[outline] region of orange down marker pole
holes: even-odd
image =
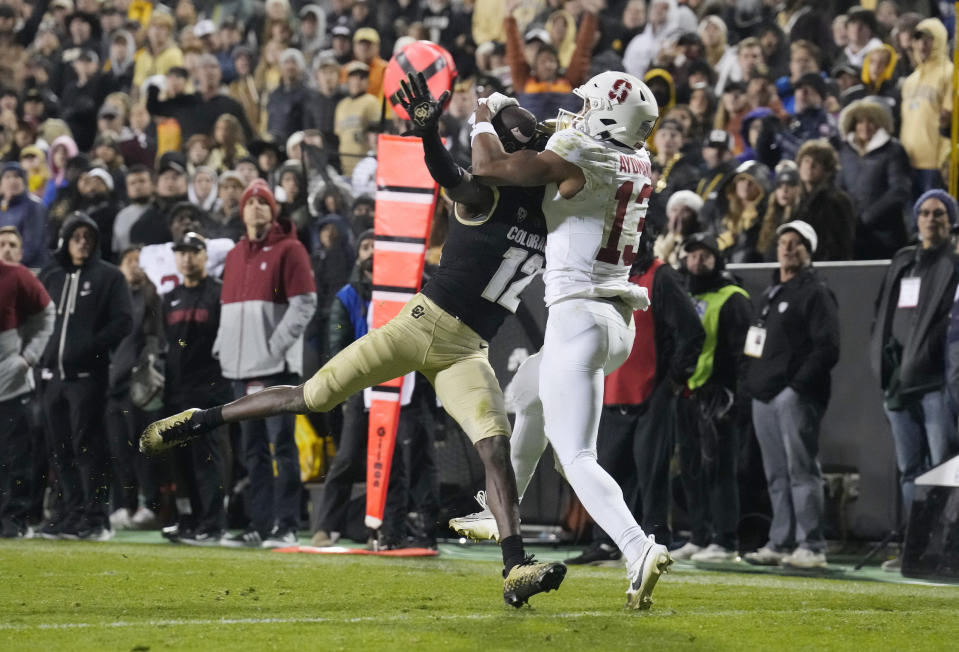
[[[438,189],[425,166],[421,139],[380,134],[378,141],[377,189],[374,223],[375,242],[374,247],[373,288],[370,312],[371,328],[378,328],[397,315],[405,304],[420,289],[426,251]],[[377,530],[382,524],[391,464],[399,418],[402,377],[372,388],[369,421],[367,465],[367,493],[365,525]]]

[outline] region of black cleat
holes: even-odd
[[[564,564],[557,562],[536,562],[533,556],[529,555],[522,563],[513,567],[506,576],[504,583],[504,601],[509,605],[518,608],[527,603],[529,598],[536,594],[558,589],[564,578],[567,570]]]
[[[615,546],[605,543],[595,543],[588,548],[579,555],[575,557],[565,560],[565,563],[571,565],[597,565],[606,562],[611,562],[618,561],[622,558],[622,554]]]

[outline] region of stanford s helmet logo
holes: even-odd
[[[612,88],[608,94],[609,99],[616,102],[621,103],[625,100],[632,89],[632,85],[628,80],[620,78],[613,83]]]

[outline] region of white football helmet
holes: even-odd
[[[613,140],[633,149],[640,149],[653,129],[659,116],[657,102],[648,86],[638,78],[625,72],[607,71],[595,76],[579,87],[573,90],[574,94],[584,100],[583,109],[577,114],[561,109],[557,119],[557,130],[569,127],[578,129],[598,140]]]

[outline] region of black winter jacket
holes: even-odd
[[[824,261],[851,260],[854,254],[854,241],[856,226],[856,218],[852,202],[847,194],[830,181],[821,184],[808,193],[804,192],[798,209],[793,219],[805,221],[814,228],[818,237],[818,246],[813,260]]]
[[[857,259],[889,259],[907,240],[903,215],[911,196],[912,174],[907,154],[898,140],[887,136],[885,142],[860,155],[854,146],[847,142],[842,144],[839,154],[840,170],[837,177],[837,185],[850,196],[858,214],[855,248]]]
[[[899,371],[900,394],[922,391],[932,391],[942,386],[945,380],[946,337],[950,314],[957,285],[957,257],[947,244],[932,250],[923,250],[916,246],[905,247],[896,253],[886,273],[877,298],[870,345],[870,359],[874,370],[880,379],[882,388],[887,390],[894,367],[884,350],[892,334],[893,318],[898,300],[900,281],[906,270],[915,262],[921,279],[918,305],[913,312],[909,340],[901,343],[902,347]]]
[[[825,406],[828,402],[831,391],[830,372],[839,359],[839,333],[838,306],[834,295],[810,267],[803,270],[795,277],[784,284],[779,283],[779,270],[773,271],[773,284],[758,297],[754,312],[756,319],[754,323],[766,329],[766,338],[761,358],[747,357],[745,388],[750,396],[763,402],[769,402],[787,386]]]
[[[680,275],[668,265],[661,265],[654,273],[651,296],[655,298],[655,304],[652,308],[656,357],[656,383],[668,379],[676,386],[685,385],[695,371],[705,338],[705,331],[687,293]]]
[[[92,229],[97,239],[101,237],[95,222],[87,216],[69,218],[61,231],[61,245],[55,253],[53,261],[40,273],[39,278],[58,307],[54,331],[40,361],[40,368],[50,370],[67,380],[91,376],[107,382],[111,350],[133,329],[130,291],[125,279],[117,267],[100,259],[99,243],[95,244],[91,257],[80,267],[73,265],[68,249],[69,239],[77,228],[84,225]]]

